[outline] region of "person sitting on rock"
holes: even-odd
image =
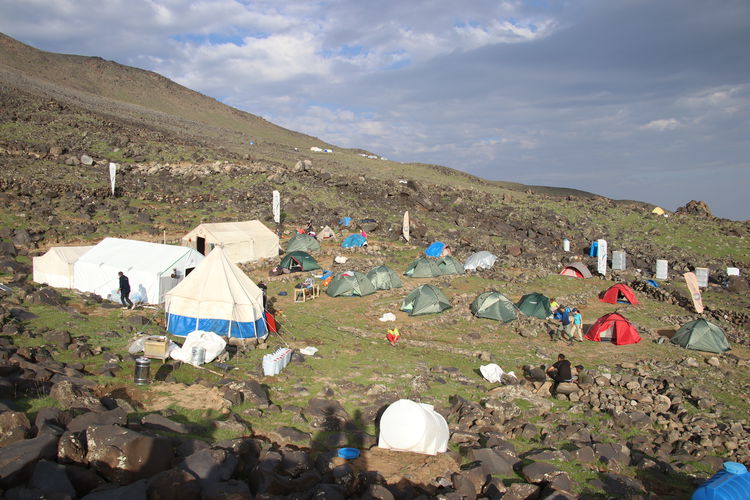
[[[558,383],[565,382],[571,382],[573,379],[571,365],[570,361],[566,359],[564,354],[560,353],[555,363],[547,369],[547,375],[553,380]]]

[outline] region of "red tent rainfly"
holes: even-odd
[[[636,305],[639,303],[633,290],[627,285],[619,283],[612,286],[603,292],[600,297],[601,301],[606,303],[615,304],[621,301],[626,301],[632,305]]]
[[[642,340],[636,329],[630,322],[622,316],[616,313],[610,313],[599,318],[590,328],[586,335],[586,338],[593,341],[610,341],[617,345],[624,345],[637,343]]]

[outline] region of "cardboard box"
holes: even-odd
[[[168,349],[169,343],[166,336],[148,336],[144,342],[144,357],[165,360],[168,356]]]

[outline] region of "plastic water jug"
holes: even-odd
[[[568,252],[570,251],[570,241],[566,238],[564,239],[563,240],[563,251]]]
[[[589,251],[589,256],[594,257],[598,255],[598,243],[599,242],[596,241],[592,242]]]
[[[262,366],[265,376],[271,376],[276,375],[282,371],[287,365],[291,359],[292,349],[288,348],[281,348],[273,353],[264,355],[262,361]]]
[[[734,500],[747,499],[750,495],[750,474],[744,464],[734,462],[725,462],[722,470],[718,472],[692,494],[692,500]]]

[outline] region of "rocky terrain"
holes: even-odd
[[[20,59],[32,66],[39,56],[3,38],[0,46],[0,252],[0,489],[4,498],[134,499],[473,498],[686,498],[727,459],[750,463],[748,409],[750,224],[714,218],[706,204],[693,199],[667,218],[654,216],[646,204],[611,200],[587,193],[489,182],[445,168],[362,159],[358,149],[321,157],[308,152],[317,139],[274,127],[251,115],[238,114],[231,127],[131,101],[117,101],[108,92],[104,74],[119,71],[114,63],[47,56],[44,63],[102,85],[99,94],[51,77],[49,68],[23,71]],[[207,371],[173,362],[152,366],[156,381],[147,387],[133,384],[133,357],[126,348],[135,334],[163,334],[161,309],[122,310],[98,297],[50,288],[31,281],[31,259],[53,245],[95,242],[108,235],[173,242],[200,222],[258,218],[272,226],[270,204],[272,189],[281,191],[285,238],[309,219],[347,234],[336,222],[343,216],[374,219],[368,248],[343,251],[335,239],[314,256],[328,269],[365,271],[385,263],[399,272],[431,242],[444,240],[461,260],[478,249],[498,254],[497,264],[486,272],[433,279],[450,298],[453,308],[440,315],[414,319],[397,312],[403,339],[394,349],[383,340],[386,327],[376,318],[397,310],[403,296],[421,281],[405,278],[405,287],[360,299],[321,298],[301,306],[278,294],[291,291],[300,276],[267,277],[272,260],[243,266],[254,280],[264,279],[283,330],[280,337],[229,351],[227,371],[210,364]],[[468,305],[480,292],[496,288],[512,298],[536,290],[582,309],[588,325],[601,314],[619,309],[636,325],[644,340],[634,346],[560,345],[549,341],[550,323],[526,317],[503,326],[471,316]],[[379,414],[400,397],[430,403],[447,419],[451,431],[449,451],[434,457],[377,449]],[[718,356],[656,343],[696,316],[681,273],[708,266],[712,282],[704,294],[705,316],[725,330],[734,350]],[[599,237],[628,254],[628,269],[586,281],[558,276],[561,265],[577,260],[596,268],[585,249]],[[577,384],[564,384],[551,393],[540,365],[551,363],[561,349],[584,367]],[[596,295],[616,281],[630,283],[642,304],[637,308],[603,305]],[[277,377],[263,377],[261,355],[284,344],[296,349],[292,363]],[[151,90],[184,98],[182,109],[198,102],[215,116],[229,111],[164,81]],[[491,361],[519,375],[507,385],[489,384],[477,369]],[[150,80],[129,67],[120,80],[125,95],[143,96]],[[647,285],[657,259],[669,260],[670,277],[657,288]],[[347,461],[335,456],[342,445],[361,449],[359,459]],[[116,196],[111,196],[107,164],[118,162]],[[401,216],[410,211],[412,241],[401,238]],[[314,357],[298,353],[309,344],[320,348]],[[741,268],[741,277],[726,276],[728,266]],[[572,252],[562,252],[562,237],[570,239]],[[247,137],[260,138],[256,149],[247,148]],[[349,256],[347,264],[335,264],[333,256]]]

